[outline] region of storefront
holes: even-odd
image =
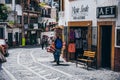
[[[82,44],[83,51],[84,50],[88,50],[95,51],[96,53],[96,55],[95,55],[97,67],[100,68],[100,67],[110,69],[116,71],[120,71],[120,1],[114,1],[114,2],[110,0],[82,0],[84,1],[78,0],[74,0],[72,1],[65,1],[65,8],[64,15],[64,19],[61,20],[62,23],[62,20],[65,24],[64,31],[65,38],[67,43],[67,47],[69,47],[69,43],[74,42],[74,44],[79,45],[78,51],[79,53],[82,51],[79,51],[81,47],[79,46],[82,46],[76,43],[77,42],[78,42]],[[70,61],[71,59],[75,60],[75,55],[77,51],[76,51],[74,53],[70,53],[68,52],[67,57]],[[82,41],[78,41],[77,39],[82,39]],[[76,49],[77,50],[77,47],[75,45]],[[79,32],[79,36],[78,34]],[[69,52],[69,49],[68,50]]]
[[[40,34],[41,36],[41,31],[43,30],[39,29],[32,29],[34,30],[30,29],[26,29],[28,30],[25,30],[25,41],[26,39],[25,44],[28,45],[39,45],[40,43],[40,36],[41,38]]]
[[[77,56],[82,54],[84,50],[91,50],[92,43],[91,32],[92,21],[82,21],[84,22],[81,21],[79,22],[70,22],[68,23],[69,27],[69,32],[68,36],[69,34],[68,41],[68,46],[70,43],[74,43],[76,45],[75,48],[75,50],[76,48],[75,53],[69,53],[68,56],[69,59],[76,59]]]
[[[70,9],[68,25],[68,47],[69,49],[69,45],[72,43],[76,44],[75,45],[75,52],[70,53],[68,48],[68,54],[67,56],[68,60],[76,60],[76,57],[81,56],[83,53],[83,51],[88,50],[92,50],[90,51],[94,50],[92,48],[93,43],[92,42],[93,39],[92,38],[93,25],[94,26],[96,25],[95,20],[96,22],[96,11],[95,13],[96,9],[96,4],[94,0],[90,1],[92,0],[87,0],[83,1],[73,1],[69,3],[70,6],[69,7]],[[92,5],[94,4],[94,6],[90,6]],[[77,5],[78,4],[80,5]]]
[[[98,20],[97,22],[98,30],[98,34],[97,49],[97,61],[98,67],[101,67],[111,69],[116,71],[120,71],[120,61],[119,63],[120,58],[120,54],[118,53],[120,53],[119,49],[120,50],[119,48],[115,47],[115,37],[116,39],[115,35],[116,36],[115,34],[116,30],[115,30],[117,23],[116,25],[117,21],[116,18],[117,18],[116,14],[117,10],[116,6],[105,6],[103,7],[97,7],[97,14],[98,12],[97,16]]]

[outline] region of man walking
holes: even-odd
[[[41,45],[42,49],[44,49],[45,39],[44,35],[41,40]]]
[[[61,52],[62,46],[62,38],[61,40],[60,36],[57,36],[56,40],[55,41],[55,50],[56,48],[55,54],[55,58],[57,65],[59,65],[59,61]]]

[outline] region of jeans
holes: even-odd
[[[54,61],[56,61],[55,56],[55,52],[53,53]]]
[[[56,49],[54,56],[55,56],[55,61],[56,59],[57,64],[59,64],[60,55],[61,53],[61,49]]]
[[[0,71],[2,68],[2,63],[0,63]]]

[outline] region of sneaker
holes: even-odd
[[[51,62],[57,62],[55,60]]]
[[[57,61],[57,65],[59,65],[59,61]]]

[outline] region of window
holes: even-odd
[[[120,27],[117,27],[116,30],[116,47],[119,47],[120,49]]]
[[[24,16],[24,24],[27,24],[28,22],[28,17],[26,16]]]
[[[11,4],[12,2],[12,0],[5,0],[6,5],[7,4]]]
[[[15,0],[16,2],[16,4],[20,4],[21,0]]]
[[[22,20],[22,18],[23,17],[19,16],[17,18],[17,23],[19,24],[23,23],[21,22]]]

